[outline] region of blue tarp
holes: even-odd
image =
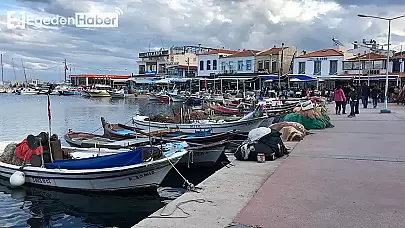
[[[277,75],[269,75],[268,76],[264,76],[262,77],[266,80],[275,80],[279,78]]]
[[[316,80],[316,78],[311,76],[305,75],[300,75],[296,74],[298,75],[290,75],[290,78],[294,78],[299,80],[302,81],[311,81]]]
[[[49,169],[63,169],[74,170],[95,169],[99,169],[116,167],[120,167],[138,164],[142,163],[143,159],[142,158],[142,151],[146,149],[146,147],[142,147],[137,149],[110,155],[101,156],[97,157],[80,159],[74,160],[69,160],[55,161],[52,163],[48,163],[44,166]]]

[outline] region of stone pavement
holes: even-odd
[[[379,109],[366,109],[360,108],[360,114],[353,118],[349,118],[345,115],[338,116],[330,115],[335,128],[317,131],[298,144],[292,153],[267,180],[229,227],[260,227],[267,228],[274,227],[281,228],[285,227],[292,228],[366,228],[405,227],[405,106],[390,105],[391,114],[379,114]]]

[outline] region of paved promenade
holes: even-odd
[[[295,227],[304,228],[366,228],[405,227],[405,106],[390,105],[391,114],[379,114],[379,109],[366,109],[360,108],[360,114],[353,118],[347,118],[347,115],[330,115],[335,128],[315,132],[297,145],[290,157],[286,159],[268,179],[254,196],[228,227],[236,227],[291,228]]]

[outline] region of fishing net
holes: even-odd
[[[4,163],[20,166],[23,164],[23,160],[22,160],[16,156],[16,143],[9,143],[5,148],[1,156],[0,157],[0,161]]]

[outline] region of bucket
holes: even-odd
[[[265,154],[263,153],[258,153],[257,156],[257,161],[260,163],[264,163],[266,161],[265,156]]]

